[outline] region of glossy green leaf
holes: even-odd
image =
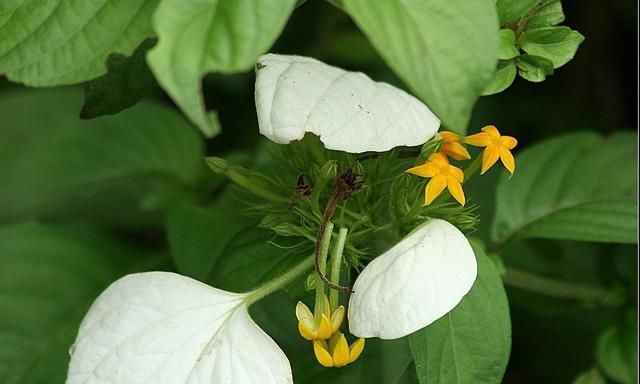
[[[150,19],[159,0],[106,0],[84,1],[58,0],[40,0],[34,1],[15,2],[6,9],[0,9],[0,74],[4,73],[10,80],[32,86],[50,86],[76,83],[92,79],[106,73],[106,58],[113,53],[129,56],[145,38],[152,36]]]
[[[199,136],[180,115],[169,108],[151,103],[142,103],[117,115],[88,121],[81,121],[76,114],[83,98],[78,89],[22,90],[0,95],[0,115],[4,116],[0,131],[0,160],[4,166],[0,168],[0,223],[28,217],[48,217],[53,215],[85,217],[133,228],[160,224],[158,218],[142,211],[140,205],[141,200],[150,194],[166,188],[188,189],[196,185],[203,176],[208,174],[202,161],[203,145]]]
[[[513,82],[516,76],[517,72],[517,68],[515,62],[511,60],[507,61],[500,61],[497,69],[493,77],[489,82],[485,88],[482,93],[483,96],[495,94],[501,92],[510,86]]]
[[[150,92],[156,89],[156,84],[152,74],[145,61],[145,54],[155,43],[150,39],[142,43],[130,57],[119,55],[111,55],[107,61],[108,73],[90,82],[85,85],[85,100],[80,113],[81,118],[88,119],[106,115],[113,115],[134,105]]]
[[[3,311],[0,321],[0,382],[4,384],[23,384],[64,383],[69,356],[68,351],[74,339],[81,320],[91,303],[106,286],[122,275],[137,270],[136,263],[146,262],[152,255],[127,247],[114,238],[84,227],[55,227],[32,223],[0,227],[0,307]]]
[[[526,80],[533,82],[542,82],[549,75],[553,73],[553,62],[543,57],[524,54],[518,57],[515,60],[518,70],[519,75]]]
[[[466,131],[472,109],[479,95],[495,71],[499,48],[498,22],[494,2],[489,0],[470,1],[462,0],[445,0],[404,2],[395,1],[343,0],[343,6],[393,71],[427,104],[449,129],[462,133]]]
[[[198,0],[194,1],[172,0],[162,0],[153,18],[153,25],[159,39],[158,45],[148,53],[148,62],[159,83],[194,124],[198,126],[205,135],[210,137],[219,133],[220,127],[215,113],[207,112],[201,93],[201,82],[204,75],[210,72],[232,73],[250,70],[259,55],[266,52],[280,33],[295,5],[295,0],[260,1],[256,0]]]
[[[475,383],[501,383],[509,357],[511,346],[511,327],[508,302],[500,276],[494,265],[486,255],[480,244],[472,243],[478,263],[478,277],[471,290],[453,310],[432,324],[413,334],[409,338],[418,378],[421,384],[432,383],[454,383],[458,384]]]
[[[637,333],[636,313],[632,311],[626,320],[619,325],[608,329],[602,333],[598,339],[596,349],[596,357],[599,367],[605,375],[618,383],[629,384],[637,383],[637,351],[636,347]]]
[[[498,185],[496,214],[492,229],[492,238],[500,244],[514,237],[531,237],[606,242],[635,243],[637,227],[636,216],[637,149],[635,145],[637,138],[636,134],[620,133],[604,138],[594,133],[585,132],[565,135],[548,140],[528,148],[516,157],[516,172],[510,180],[505,172]]]
[[[558,25],[565,20],[565,16],[563,12],[562,5],[560,0],[553,0],[551,1],[545,1],[546,5],[540,8],[528,21],[524,29],[525,30],[542,27],[546,27]]]
[[[501,29],[500,32],[500,43],[499,54],[498,56],[500,60],[508,60],[517,57],[520,53],[516,45],[516,37],[514,32],[510,29]]]
[[[500,25],[504,26],[508,24],[516,22],[523,17],[535,6],[541,1],[539,0],[497,0],[496,5],[498,12],[500,23]]]
[[[253,223],[239,213],[242,208],[229,194],[224,194],[213,205],[202,207],[189,202],[184,202],[172,208],[166,218],[167,235],[172,256],[177,268],[180,273],[202,281],[207,279],[221,256],[230,257],[222,254],[228,244],[237,235]],[[252,274],[256,271],[249,267],[245,272]],[[264,243],[265,248],[269,247]]]
[[[518,43],[523,50],[529,54],[546,58],[552,62],[555,69],[565,64],[573,58],[580,44],[584,41],[584,37],[578,32],[567,27],[561,26],[559,27],[546,27],[531,29],[522,33],[518,39]]]

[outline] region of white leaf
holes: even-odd
[[[94,303],[81,324],[76,342],[72,348],[67,384],[206,384],[229,383],[292,383],[291,368],[285,355],[271,339],[249,317],[243,295],[222,291],[177,274],[162,272],[151,272],[125,276],[111,285]]]
[[[346,71],[307,57],[268,54],[258,58],[255,91],[255,96],[260,132],[273,141],[283,144],[302,139],[306,132],[311,132],[319,136],[326,148],[354,153],[370,151],[386,151],[397,146],[420,146],[436,134],[440,123],[439,119],[419,100],[405,92],[388,84],[374,81],[362,73]]]
[[[433,219],[419,227],[388,251],[370,262],[355,281],[348,311],[350,332],[357,337],[378,337],[384,339],[394,339],[406,336],[430,324],[453,309],[470,290],[477,276],[477,265],[474,253],[466,237],[453,225],[443,220]]]

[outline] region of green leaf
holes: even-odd
[[[540,8],[528,21],[524,29],[525,31],[529,29],[544,27],[554,26],[559,24],[565,20],[565,16],[563,12],[562,5],[560,0],[553,1],[547,2],[548,4]]]
[[[542,57],[524,54],[515,59],[519,75],[526,80],[533,82],[542,82],[548,75],[553,74],[553,62]]]
[[[75,113],[83,98],[78,89],[49,89],[10,92],[0,95],[0,113],[4,118],[0,131],[0,161],[3,165],[0,170],[0,223],[29,217],[70,216],[75,218],[85,216],[112,224],[136,229],[158,225],[159,218],[141,210],[140,201],[151,193],[168,188],[189,189],[196,185],[207,173],[203,160],[203,143],[199,136],[179,114],[167,107],[151,103],[142,103],[117,115],[88,121],[79,120]]]
[[[159,0],[132,0],[128,1],[108,0],[82,1],[60,0],[21,1],[9,7],[10,12],[0,14],[0,73],[4,73],[10,80],[32,86],[51,86],[77,83],[89,80],[104,74],[107,68],[105,62],[110,54],[117,53],[129,56],[145,38],[152,36],[150,18]]]
[[[469,1],[463,0],[443,0],[404,2],[391,1],[344,0],[343,6],[393,71],[427,104],[449,129],[462,133],[466,131],[472,109],[483,88],[495,71],[499,48],[498,22],[494,2],[490,0]]]
[[[256,0],[198,0],[194,1],[172,0],[163,0],[154,15],[153,25],[160,41],[148,54],[148,62],[159,83],[193,123],[197,125],[206,136],[211,137],[219,133],[220,127],[215,113],[207,112],[201,93],[201,79],[208,72],[230,73],[246,71],[252,68],[258,56],[268,50],[282,30],[295,5],[295,0],[260,1]]]
[[[497,0],[496,5],[500,21],[500,25],[504,26],[516,22],[527,14],[540,0]]]
[[[520,35],[518,42],[522,49],[529,54],[546,58],[552,62],[555,69],[565,64],[573,58],[580,44],[584,41],[584,37],[578,32],[567,27],[561,26],[559,27],[545,27],[527,30]]]
[[[501,382],[509,357],[511,346],[511,327],[508,302],[500,276],[495,267],[479,244],[472,242],[478,263],[478,277],[471,290],[453,310],[429,326],[409,336],[410,345],[416,367],[417,375],[420,383],[484,383],[488,384]]]
[[[508,60],[517,57],[520,53],[516,45],[516,37],[514,32],[510,29],[501,29],[500,32],[500,43],[499,54],[498,56],[500,60]]]
[[[635,144],[638,135],[631,133],[618,133],[605,139],[594,133],[585,132],[566,135],[544,141],[527,149],[516,157],[517,169],[511,181],[504,173],[498,185],[496,214],[492,229],[492,238],[501,244],[514,237],[530,237],[605,242],[635,243],[637,227],[636,218],[636,197],[637,150]]]
[[[134,264],[145,263],[152,255],[138,251],[119,242],[114,238],[84,227],[55,227],[32,223],[0,227],[0,307],[3,311],[0,321],[0,383],[9,384],[64,383],[69,357],[68,351],[74,339],[81,320],[93,300],[110,283],[124,274],[138,269]]]
[[[604,374],[616,382],[626,384],[632,384],[637,382],[637,373],[636,369],[637,355],[636,345],[637,335],[636,316],[632,310],[624,323],[608,329],[602,333],[598,339],[596,349],[596,358],[599,366]]]
[[[146,64],[145,57],[146,52],[156,43],[149,38],[139,46],[131,57],[127,57],[115,54],[110,56],[107,62],[108,73],[90,82],[85,85],[85,100],[79,116],[84,119],[89,119],[105,115],[113,115],[134,105],[156,87],[155,79]]]
[[[206,280],[212,273],[213,268],[221,257],[224,250],[233,237],[253,223],[238,213],[241,209],[229,194],[224,194],[212,206],[202,207],[189,202],[184,202],[171,209],[166,217],[167,235],[172,256],[177,268],[180,273],[202,281]],[[254,270],[250,267],[246,272],[254,274]],[[269,247],[264,243],[265,248]]]
[[[607,384],[606,379],[602,375],[597,368],[593,368],[579,375],[573,382],[573,384]]]
[[[511,85],[516,77],[517,69],[515,62],[511,60],[507,61],[500,61],[497,69],[493,77],[486,86],[482,93],[483,96],[491,95],[493,94],[500,93]]]

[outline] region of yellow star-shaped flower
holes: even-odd
[[[303,302],[298,302],[296,309],[296,316],[298,320],[298,329],[301,336],[307,340],[329,339],[340,327],[345,316],[345,310],[344,306],[339,306],[335,311],[331,312],[329,302],[325,296],[323,308],[318,319]]]
[[[464,142],[477,147],[485,147],[483,155],[482,167],[481,174],[484,174],[500,158],[502,162],[509,172],[513,175],[515,168],[515,160],[510,150],[514,148],[517,144],[517,140],[510,136],[502,136],[495,126],[490,125],[482,128],[482,132],[466,137]]]
[[[472,158],[467,150],[462,144],[463,137],[453,132],[449,131],[438,132],[443,141],[440,151],[455,160],[466,160]]]
[[[462,183],[464,178],[464,174],[462,170],[450,164],[446,157],[440,153],[435,153],[430,155],[427,162],[421,165],[409,169],[407,172],[421,177],[430,178],[425,189],[425,206],[430,204],[439,196],[446,187],[451,194],[463,207],[465,203],[465,196],[462,187]]]
[[[328,343],[324,340],[314,340],[313,344],[315,356],[320,364],[325,367],[342,367],[355,361],[360,355],[364,348],[365,342],[365,338],[360,338],[349,346],[345,337],[341,332],[337,332],[329,339]]]

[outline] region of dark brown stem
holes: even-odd
[[[315,269],[322,282],[332,289],[343,292],[351,293],[353,292],[350,287],[341,286],[330,281],[323,272],[320,267],[320,249],[325,233],[326,226],[333,216],[338,204],[341,200],[349,198],[353,192],[361,187],[361,182],[356,181],[357,176],[350,170],[349,170],[337,178],[333,186],[331,195],[325,209],[322,221],[320,225],[316,240],[315,251]]]

